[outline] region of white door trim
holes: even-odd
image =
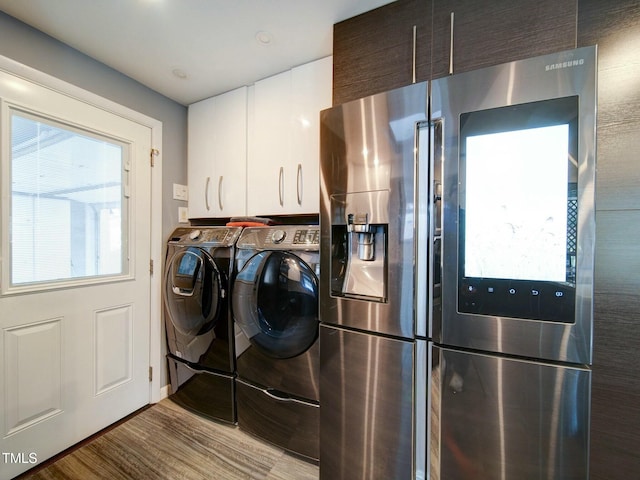
[[[166,391],[160,383],[160,373],[162,366],[162,352],[161,348],[163,336],[161,320],[161,290],[162,266],[162,122],[110,100],[4,56],[0,55],[0,70],[95,106],[148,127],[151,129],[151,147],[159,152],[155,157],[154,166],[151,170],[151,230],[150,234],[151,242],[150,249],[152,262],[155,266],[150,285],[150,353],[149,364],[155,373],[150,384],[150,403],[156,403],[166,396]]]

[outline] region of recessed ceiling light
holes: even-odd
[[[257,43],[263,46],[267,46],[271,44],[273,40],[273,36],[270,32],[264,31],[258,31],[255,36]]]
[[[180,79],[187,79],[188,76],[186,72],[183,70],[179,68],[176,68],[172,70],[172,74],[176,77]]]

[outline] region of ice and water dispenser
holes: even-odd
[[[331,196],[332,216],[332,232],[331,295],[364,299],[371,301],[385,302],[387,297],[387,280],[388,216],[389,191],[378,191],[351,193]]]

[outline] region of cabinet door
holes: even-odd
[[[247,179],[247,210],[249,215],[273,215],[285,213],[285,182],[291,181],[286,171],[290,156],[291,120],[291,71],[287,71],[256,82],[254,86],[253,115],[249,149]]]
[[[292,129],[291,160],[288,165],[286,174],[287,178],[285,199],[290,213],[319,213],[319,136],[320,126],[319,122],[321,110],[331,107],[332,89],[332,73],[333,69],[332,56],[297,67],[292,70]]]
[[[190,105],[188,109],[188,178],[189,198],[188,209],[190,218],[198,218],[209,217],[213,215],[211,200],[211,183],[213,179],[213,162],[212,157],[214,149],[214,138],[212,131],[215,120],[215,98],[210,98]]]
[[[593,378],[590,480],[621,480],[636,477],[640,468],[638,449],[640,442],[640,416],[637,409],[640,404],[640,375],[637,346],[640,342],[640,324],[637,313],[640,309],[640,277],[637,272],[640,261],[638,242],[640,235],[640,169],[637,164],[640,147],[640,84],[640,3],[636,0],[605,2],[601,0],[579,0],[578,46],[598,45],[598,78],[596,215],[597,221],[596,265],[594,292],[594,374]]]
[[[575,48],[576,36],[577,4],[576,0],[500,0],[490,1],[452,0],[433,0],[434,7],[433,14],[432,68],[431,79],[520,59]],[[450,72],[451,48],[451,12],[454,12],[453,31],[453,72]]]
[[[242,87],[216,97],[216,113],[213,125],[213,134],[215,138],[215,143],[213,159],[213,183],[210,187],[214,193],[211,206],[215,216],[228,217],[246,215],[247,147],[247,87]]]
[[[333,46],[334,78],[333,104],[336,105],[377,93],[408,85],[413,82],[413,59],[414,55],[413,26],[416,26],[415,64],[416,82],[428,80],[430,70],[431,10],[431,0],[406,0],[391,3],[334,25],[334,42]]]
[[[203,218],[241,216],[246,214],[246,143],[247,121],[247,87],[242,87],[227,93],[198,102],[189,106],[188,147],[189,218]]]

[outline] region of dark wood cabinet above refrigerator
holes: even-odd
[[[398,0],[397,1],[334,25],[334,73],[333,104],[335,105],[417,82],[511,61],[574,48],[576,44],[577,1],[570,0]],[[453,50],[451,47],[453,26]]]
[[[433,35],[431,49],[431,78],[435,79],[454,73],[460,73],[513,61],[575,48],[576,44],[577,1],[568,0],[433,0]],[[453,27],[453,50],[451,46],[451,31]]]
[[[414,71],[416,82],[428,80],[430,70],[431,12],[431,0],[397,0],[397,1],[336,24],[334,26],[334,73],[333,104],[336,105],[410,84],[414,81]]]

